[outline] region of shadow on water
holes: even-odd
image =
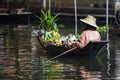
[[[49,55],[48,56],[44,50],[43,50],[38,42],[35,37],[33,33],[32,33],[34,26],[30,25],[21,25],[13,26],[13,27],[9,25],[0,25],[0,80],[83,80],[81,79],[86,80],[84,79],[91,80],[96,80],[111,79],[115,80],[116,79],[120,79],[119,76],[119,62],[120,64],[119,53],[120,48],[119,41],[118,42],[119,38],[115,36],[111,38],[110,43],[110,52],[108,55],[106,48],[96,57],[92,58],[88,57],[70,56],[63,56],[58,58],[54,60],[50,60],[50,59],[55,56]],[[71,30],[70,30],[69,28],[70,33],[73,29]]]

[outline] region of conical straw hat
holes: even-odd
[[[96,23],[96,18],[90,15],[89,15],[84,19],[80,19],[80,21],[81,21],[92,26],[96,28],[98,27]]]

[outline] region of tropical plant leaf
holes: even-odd
[[[46,31],[58,31],[58,29],[60,26],[58,28],[57,20],[58,22],[58,16],[59,14],[54,15],[56,16],[52,16],[49,10],[45,11],[41,10],[41,19],[40,28]]]

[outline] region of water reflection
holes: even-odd
[[[80,58],[76,57],[78,58],[72,56],[70,57],[71,56],[68,57],[57,59],[58,62],[56,63],[60,63],[56,65],[61,65],[59,64],[63,65],[58,67],[60,68],[61,67],[62,72],[64,76],[61,78],[66,80],[67,79],[75,80],[88,79],[90,80],[91,78],[91,80],[94,79],[99,80],[101,77],[101,66],[102,66],[99,62],[98,58],[92,58],[78,57]],[[57,70],[59,70],[58,68]]]
[[[34,26],[28,25],[16,25],[18,26],[10,25],[3,25],[1,26],[0,27],[0,80],[93,80],[112,79],[119,79],[119,49],[120,51],[119,42],[119,38],[115,40],[111,39],[110,45],[110,49],[112,49],[110,52],[109,56],[107,55],[107,51],[106,49],[101,52],[97,57],[93,58],[84,57],[74,56],[63,56],[51,61],[50,59],[55,56],[51,55],[45,54],[45,52],[41,47],[38,42],[33,33],[32,33]],[[70,29],[67,31],[72,32],[73,32],[73,28],[71,31]],[[66,31],[65,34],[67,34]],[[117,49],[116,47],[117,45]]]
[[[9,43],[10,38],[8,37],[9,33],[8,35],[9,31],[9,26],[5,25],[5,26],[0,27],[0,45],[1,43],[0,48],[0,78],[2,78],[4,80],[6,79],[7,80],[7,79],[12,80],[16,80],[17,76],[16,78],[16,74],[15,76],[17,70],[15,64],[16,66],[16,57],[13,55],[15,55],[14,51],[14,47],[11,45]]]

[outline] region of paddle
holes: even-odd
[[[74,47],[70,49],[54,57],[49,60],[51,60],[55,59],[65,54],[66,54],[71,51],[75,50],[77,47]]]

